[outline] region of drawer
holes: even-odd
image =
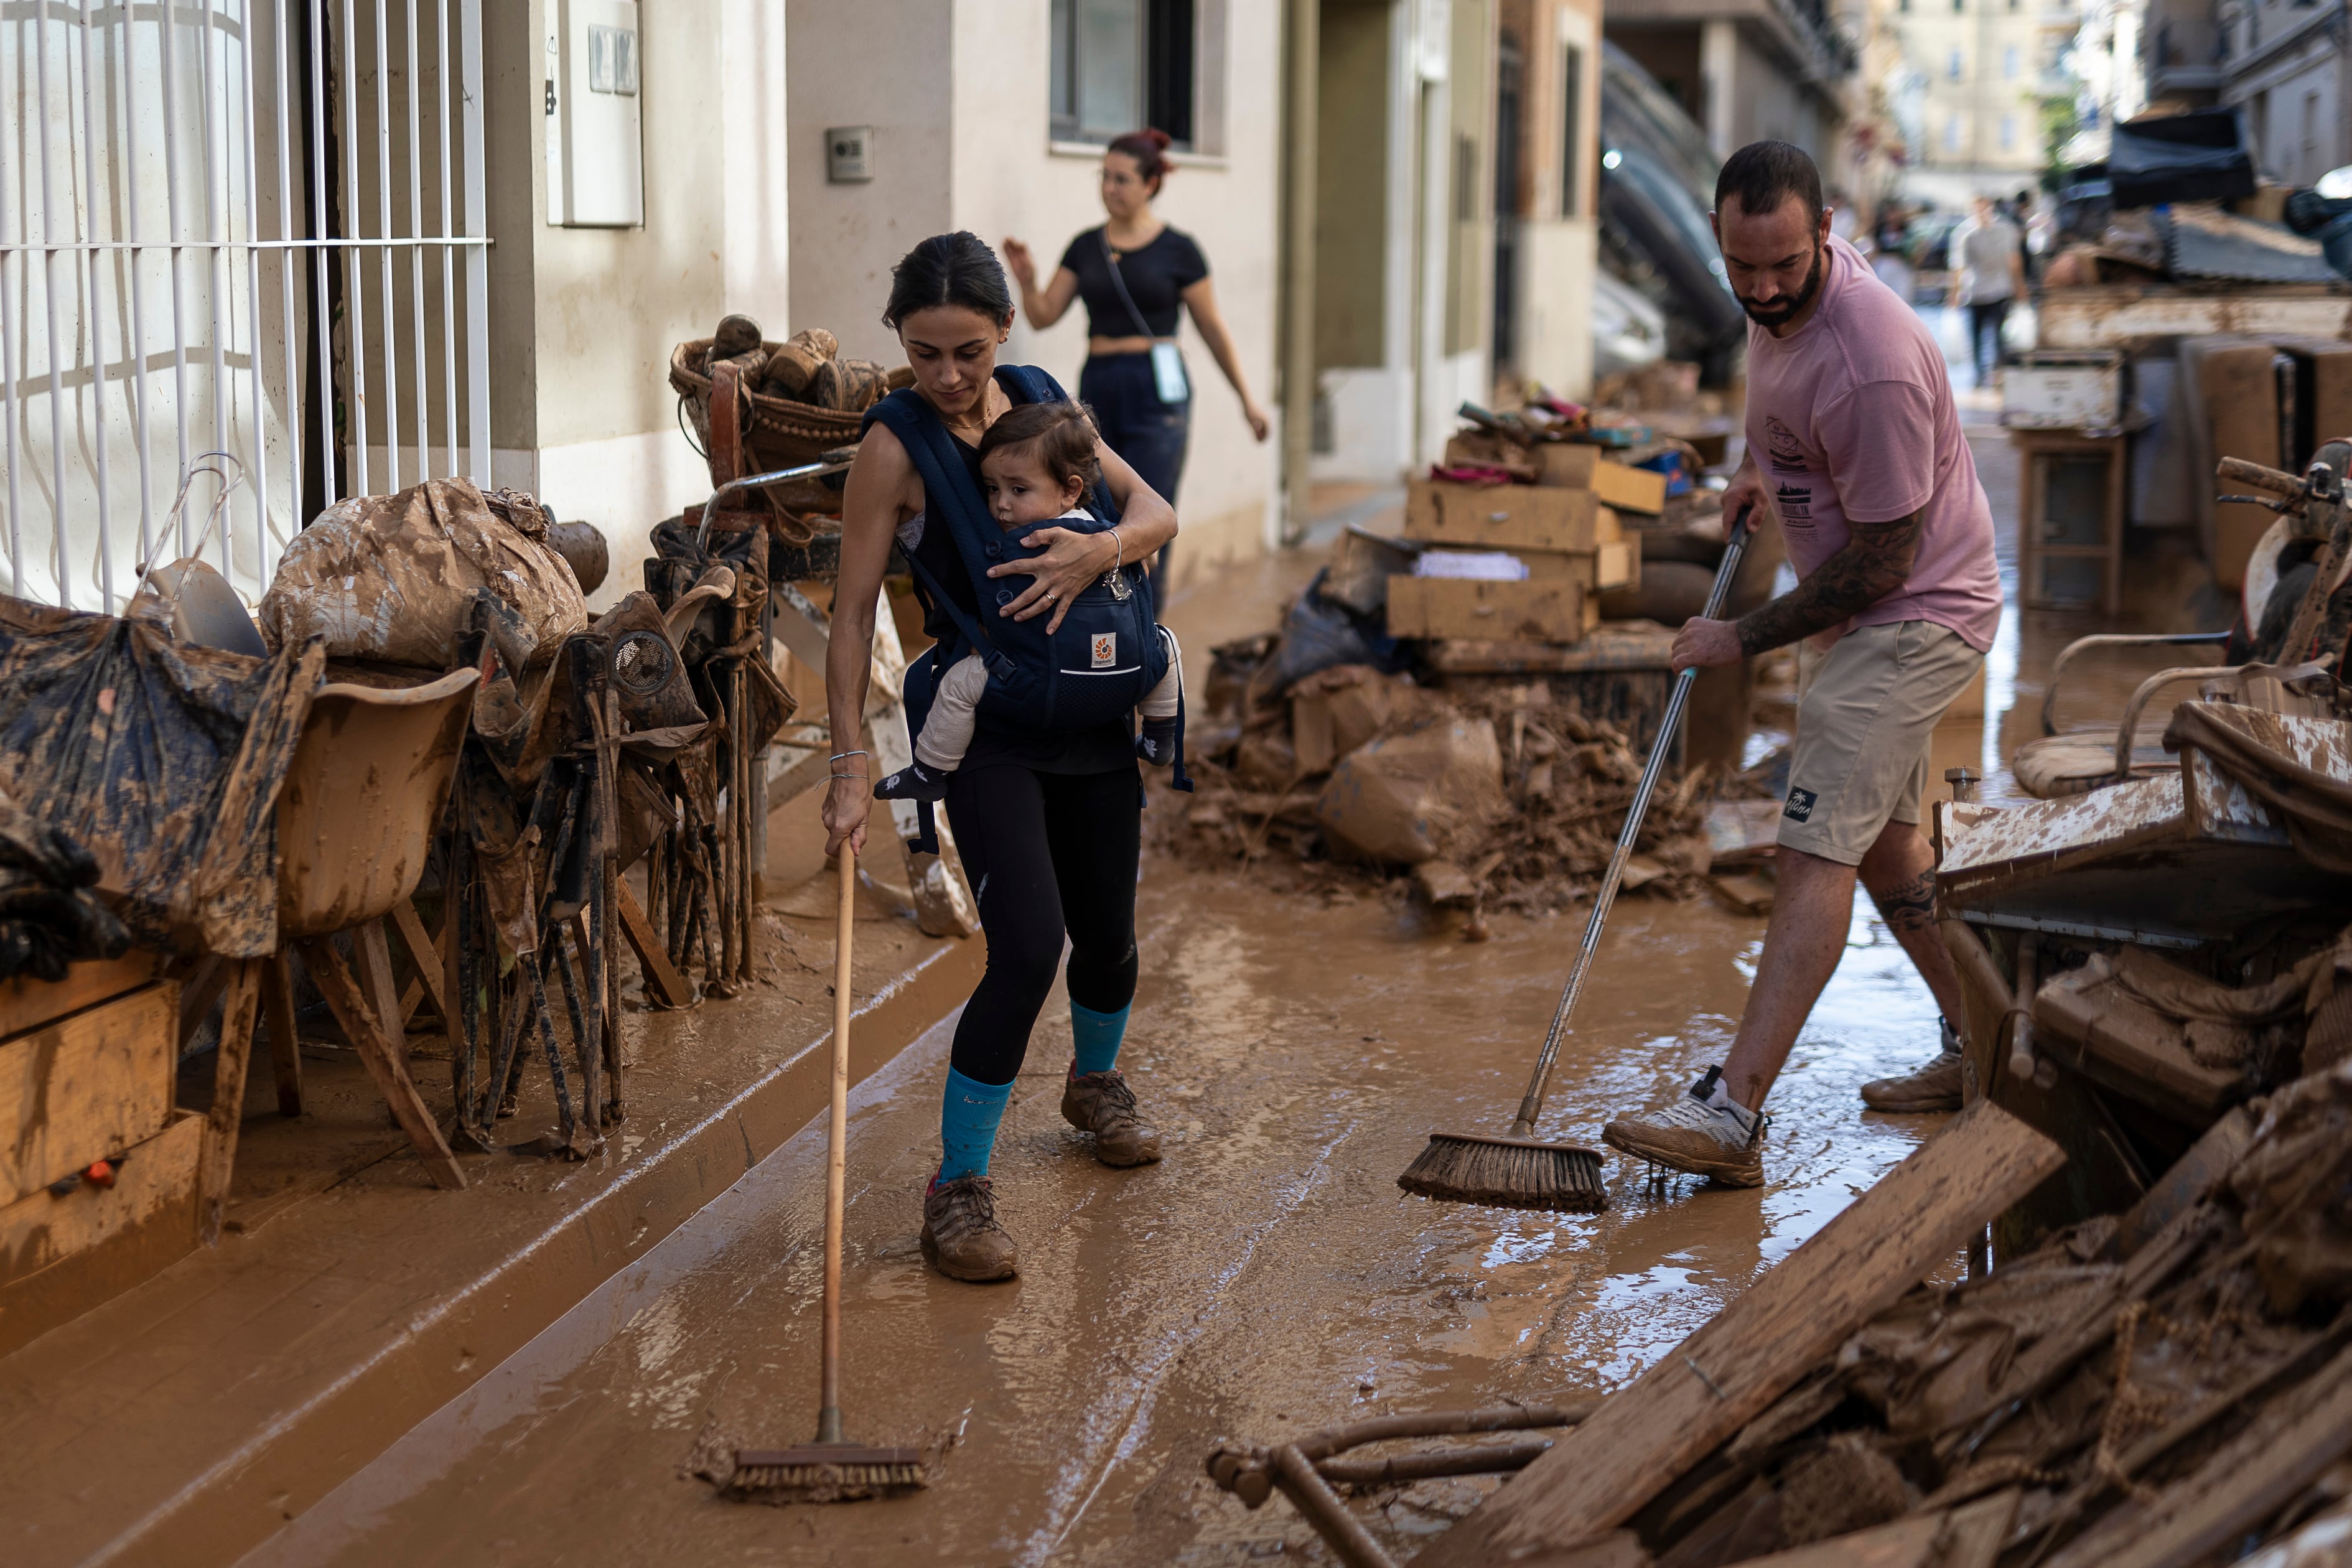
[[[67,1175],[156,1136],[169,1122],[174,1087],[179,997],[176,982],[151,984],[0,1044],[0,1203],[31,1194]]]

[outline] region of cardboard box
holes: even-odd
[[[1481,549],[1509,550],[1592,551],[1598,543],[1598,503],[1594,492],[1546,486],[1470,486],[1416,479],[1409,482],[1404,536],[1419,542]]]
[[[1591,489],[1601,502],[1623,510],[1654,515],[1663,512],[1667,482],[1665,474],[1613,461],[1601,461],[1595,466]]]
[[[1598,598],[1570,579],[1552,577],[1505,582],[1400,576],[1390,580],[1387,626],[1391,636],[1412,638],[1460,638],[1566,644],[1579,641],[1599,625]]]
[[[1548,488],[1591,489],[1594,471],[1600,459],[1600,449],[1591,445],[1565,443],[1547,443],[1534,448],[1539,466],[1538,483]]]

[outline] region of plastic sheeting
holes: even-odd
[[[277,801],[305,718],[322,677],[326,652],[315,638],[295,642],[268,659],[175,643],[157,622],[64,611],[0,595],[0,787],[44,826],[65,832],[90,852],[100,869],[98,887],[141,942],[240,958],[262,957],[277,950]]]

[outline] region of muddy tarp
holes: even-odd
[[[518,670],[545,664],[562,639],[588,626],[584,600],[571,567],[547,541],[548,523],[534,500],[506,489],[486,495],[466,479],[434,479],[391,496],[353,497],[329,508],[292,540],[259,609],[258,620],[273,648],[323,637],[329,655],[446,671],[460,661],[459,647],[473,622],[477,597],[486,589],[499,614],[494,631],[502,656]]]
[[[146,943],[244,958],[266,955],[278,947],[276,805],[299,731],[324,670],[324,649],[307,638],[266,659],[176,643],[154,622],[65,611],[0,595],[0,787],[39,822],[70,836],[89,850],[100,868],[99,884],[135,938]]]

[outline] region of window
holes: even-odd
[[[1955,83],[1963,79],[1965,69],[1965,60],[1963,51],[1958,48],[1954,48],[1949,51],[1948,62],[1948,79]]]
[[[2003,153],[2013,150],[2015,142],[2015,116],[2004,113],[2000,121],[1999,144]]]
[[[1195,0],[1051,0],[1051,133],[1055,140],[1104,142],[1149,124],[1168,132],[1178,148],[1190,149],[1194,142]]]
[[[1948,114],[1943,139],[1945,150],[1948,153],[1958,152],[1962,137],[1962,118],[1957,113]]]
[[[1577,216],[1581,161],[1580,144],[1583,75],[1582,50],[1574,44],[1563,46],[1560,99],[1562,105],[1562,178],[1560,196],[1562,216]]]
[[[2019,73],[2020,57],[2018,48],[2014,46],[2009,46],[2003,51],[2003,77],[2008,79],[2014,79]]]

